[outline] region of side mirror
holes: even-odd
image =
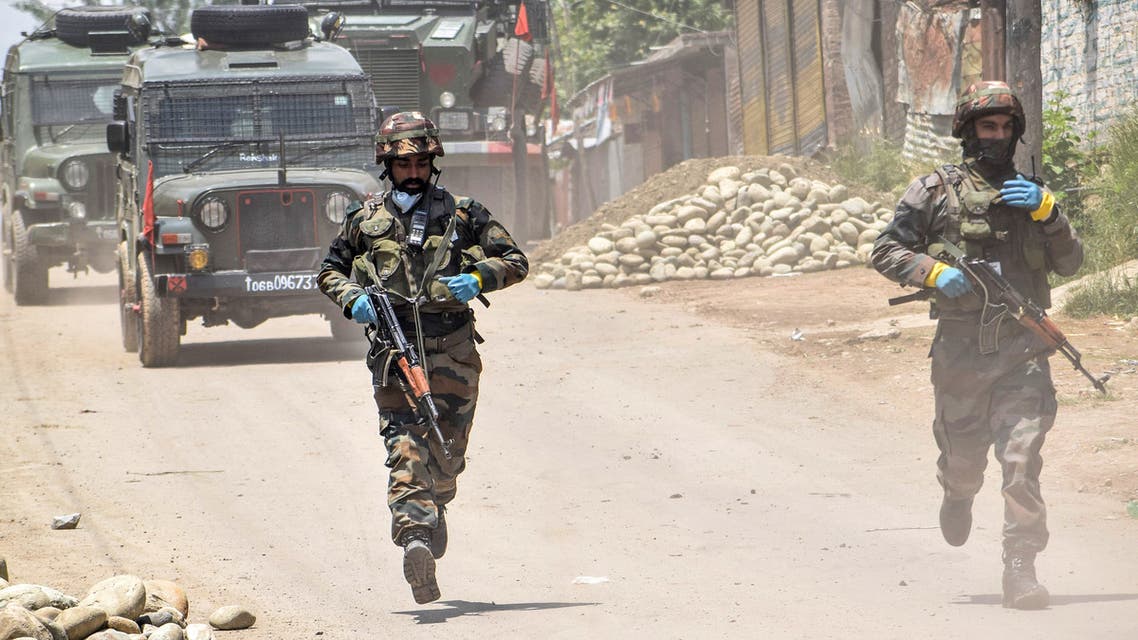
[[[128,122],[120,120],[109,123],[106,130],[106,140],[108,149],[112,152],[122,155],[128,155],[130,148],[130,139]]]
[[[320,28],[326,41],[331,41],[339,35],[345,23],[345,19],[343,15],[337,12],[330,12],[321,20]]]

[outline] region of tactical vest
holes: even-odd
[[[366,249],[353,265],[353,276],[363,287],[373,284],[372,270],[380,286],[405,298],[422,300],[420,310],[427,313],[465,311],[468,305],[455,299],[446,286],[437,278],[456,275],[486,257],[480,246],[470,242],[460,230],[461,220],[467,220],[467,212],[458,210],[454,197],[444,189],[436,187],[429,190],[417,204],[415,209],[426,208],[428,213],[425,237],[421,248],[410,245],[407,237],[411,214],[397,214],[388,192],[363,204],[366,217],[360,224],[361,241]],[[405,305],[393,296],[392,303],[398,308]],[[366,260],[373,269],[364,268],[358,260]],[[463,199],[464,206],[468,206],[469,199]]]
[[[945,226],[939,237],[959,247],[967,256],[998,264],[1001,274],[1019,291],[1045,309],[1051,305],[1046,252],[1046,239],[1041,225],[1033,222],[1025,210],[1001,204],[999,190],[976,178],[969,170],[952,165],[946,165],[936,170],[945,185],[946,199]],[[983,303],[980,297],[971,295],[951,298],[938,292],[935,299],[936,311],[940,317],[971,317],[981,310]],[[928,255],[939,256],[943,250],[943,243],[935,239],[928,247]]]

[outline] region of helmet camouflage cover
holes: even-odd
[[[1012,116],[1014,123],[1015,135],[1018,140],[1025,130],[1025,114],[1021,103],[1006,83],[1001,81],[983,81],[969,85],[957,102],[952,128],[952,135],[957,138],[962,138],[965,134],[966,125],[976,118],[993,114],[1006,114]]]
[[[376,162],[381,163],[386,160],[398,157],[405,157],[423,153],[441,157],[444,153],[436,125],[419,111],[398,112],[384,120],[376,137]]]

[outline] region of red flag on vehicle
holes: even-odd
[[[519,38],[527,42],[533,40],[529,30],[526,4],[523,2],[519,4],[517,19],[515,26],[514,35]]]
[[[150,241],[152,245],[156,219],[153,198],[154,182],[153,171],[154,173],[153,161],[149,161],[146,189],[144,196],[142,208],[144,226],[142,232]]]

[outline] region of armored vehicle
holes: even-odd
[[[114,157],[105,148],[105,127],[112,119],[112,98],[131,48],[144,42],[150,31],[149,14],[143,9],[99,7],[83,7],[58,11],[54,20],[9,49],[3,76],[0,164],[0,213],[2,217],[3,283],[19,305],[44,303],[48,297],[48,269],[63,264],[74,275],[92,268],[104,273],[114,270],[117,239],[114,218]]]
[[[123,347],[137,352],[144,367],[174,364],[188,320],[201,318],[205,327],[229,323],[248,329],[276,316],[322,313],[332,322],[333,335],[343,336],[354,326],[331,310],[315,286],[318,267],[350,204],[380,190],[374,159],[376,108],[369,80],[353,57],[344,48],[310,35],[307,13],[301,6],[216,5],[197,8],[190,17],[194,43],[170,40],[136,51],[124,69],[121,91],[115,98],[116,121],[106,127],[107,145],[119,154],[117,211]]]
[[[546,236],[550,229],[549,181],[543,141],[542,112],[552,88],[552,67],[548,48],[551,18],[546,0],[301,0],[316,20],[329,10],[343,15],[343,26],[334,41],[348,48],[371,78],[379,107],[423,111],[438,125],[446,154],[440,182],[453,192],[477,198],[522,241]]]

